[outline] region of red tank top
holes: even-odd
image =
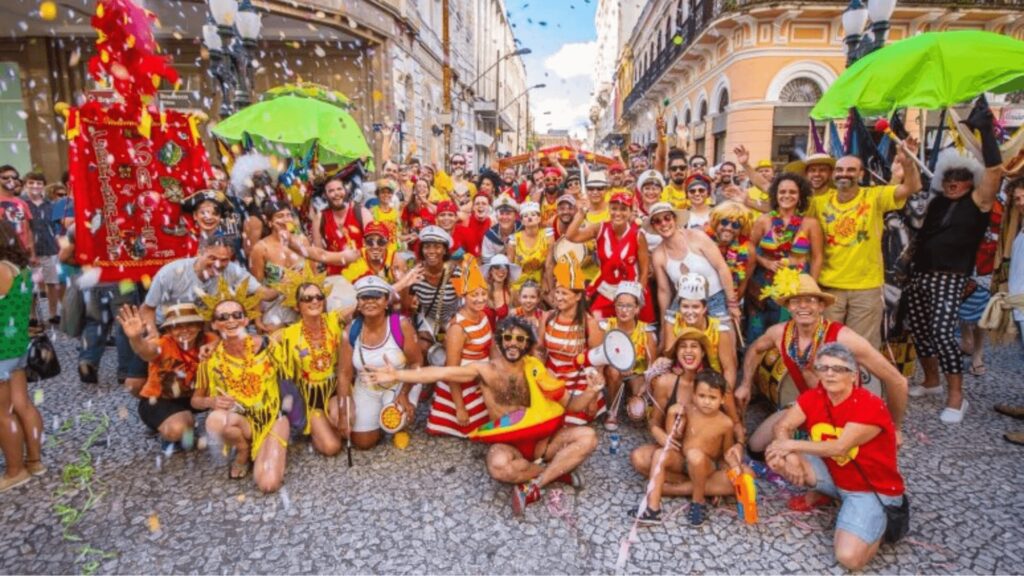
[[[323,214],[322,234],[326,251],[337,252],[345,250],[348,246],[349,242],[353,243],[355,248],[362,249],[363,245],[363,235],[361,227],[354,211],[361,208],[354,205],[348,208],[345,215],[343,225],[339,224],[332,210],[325,210]],[[330,264],[327,268],[327,275],[336,275],[341,273],[343,267]]]
[[[789,374],[798,390],[801,394],[810,389],[796,360],[791,355],[786,345],[786,335],[795,330],[794,320],[790,320],[785,324],[783,340],[779,346],[780,354]],[[838,334],[844,326],[842,323],[825,320],[824,332],[822,342],[812,343],[812,347],[816,349],[821,345],[837,341]],[[810,362],[815,361],[811,357]]]
[[[601,226],[596,242],[596,250],[598,259],[600,263],[600,277],[593,287],[605,282],[612,284],[617,284],[623,281],[635,281],[638,274],[637,264],[639,227],[634,223],[629,223],[626,231],[621,237],[617,236],[609,222],[604,222]]]

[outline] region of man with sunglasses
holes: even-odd
[[[662,190],[661,199],[662,202],[667,202],[672,205],[674,209],[681,210],[685,210],[688,206],[688,202],[686,190],[684,184],[688,174],[688,167],[685,152],[679,148],[674,148],[668,152],[668,165],[667,169],[668,177],[668,181]]]
[[[506,425],[500,419],[515,416],[517,422],[535,422],[535,430],[518,429],[519,439],[491,445],[486,460],[488,473],[496,480],[514,485],[512,503],[514,515],[522,516],[526,505],[540,500],[542,487],[558,480],[581,489],[583,480],[575,471],[597,447],[597,437],[593,428],[581,426],[563,427],[560,422],[565,413],[582,411],[604,390],[604,379],[598,371],[590,370],[587,375],[588,385],[584,392],[567,393],[564,383],[549,374],[542,362],[530,355],[537,342],[532,326],[523,318],[511,316],[502,320],[498,327],[497,354],[492,353],[491,360],[457,367],[436,367],[407,370],[397,370],[389,364],[381,368],[368,368],[368,381],[374,385],[387,385],[391,383],[437,382],[464,383],[479,381],[487,409],[496,429]],[[552,417],[542,422],[538,415],[542,409]]]
[[[981,133],[984,168],[975,160],[947,150],[939,159],[931,187],[942,190],[928,205],[923,225],[916,236],[910,285],[905,294],[909,302],[909,320],[925,377],[923,382],[912,390],[913,396],[942,395],[939,371],[944,372],[948,388],[946,405],[940,414],[940,421],[949,424],[960,423],[969,405],[962,393],[963,365],[957,336],[958,314],[965,285],[975,268],[976,255],[988,227],[1002,178],[1002,156],[994,135],[993,116],[982,96],[965,123]]]
[[[163,306],[180,303],[195,303],[200,293],[211,294],[216,292],[218,279],[223,276],[230,286],[234,287],[244,280],[248,280],[249,290],[258,294],[262,301],[274,300],[278,295],[277,291],[264,287],[243,267],[234,258],[234,239],[227,236],[214,235],[203,239],[197,256],[178,260],[165,265],[153,277],[140,312],[148,327],[150,335],[157,334],[157,325],[164,320],[156,314]]]
[[[689,170],[691,174],[706,174],[708,165],[708,162],[706,157],[700,154],[691,155],[689,162]]]
[[[541,226],[550,226],[554,220],[557,209],[557,202],[559,197],[562,193],[562,172],[553,167],[544,168],[543,186],[543,190],[538,202],[541,206]]]
[[[30,224],[31,218],[31,211],[27,204],[20,196],[22,184],[18,170],[10,165],[0,166],[0,212],[0,216],[9,221],[17,233],[19,238],[30,257],[30,261],[34,264],[36,259],[35,252],[35,244]]]

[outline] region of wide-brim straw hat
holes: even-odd
[[[788,307],[789,300],[795,297],[808,296],[816,297],[822,300],[827,307],[835,303],[836,299],[833,295],[823,292],[813,277],[807,274],[799,274],[799,280],[798,287],[796,292],[776,299],[781,306]]]

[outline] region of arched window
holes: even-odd
[[[708,110],[708,105],[706,100],[701,100],[699,107],[698,122],[703,122],[707,116]]]
[[[686,126],[690,126],[692,122],[692,112],[690,109],[686,109],[684,117],[684,123]]]
[[[722,90],[719,96],[718,106],[717,109],[719,113],[725,112],[726,107],[729,105],[729,95],[728,90]]]
[[[779,101],[789,103],[814,104],[818,102],[822,95],[822,90],[819,84],[815,81],[809,78],[802,77],[794,79],[787,83],[780,92]]]

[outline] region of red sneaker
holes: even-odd
[[[518,484],[513,487],[513,493],[511,502],[514,516],[522,516],[527,505],[537,501],[541,498],[541,491],[539,486],[533,483],[527,484]]]

